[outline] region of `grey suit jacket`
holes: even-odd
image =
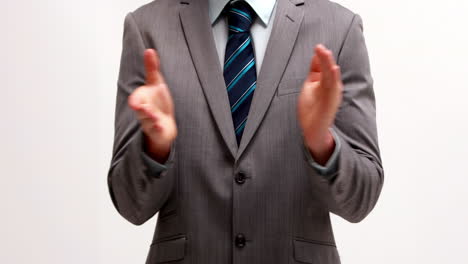
[[[208,16],[207,0],[157,0],[127,15],[125,20],[123,46],[117,94],[113,155],[108,175],[108,184],[113,203],[120,214],[133,224],[140,225],[159,212],[156,227],[146,263],[198,263],[203,264],[340,263],[330,220],[330,212],[354,223],[363,220],[374,207],[380,194],[384,177],[378,144],[373,86],[360,16],[337,4],[326,0],[278,0],[277,12],[244,133],[239,147],[236,142],[226,90]],[[331,178],[322,177],[310,164],[310,154],[303,145],[302,133],[296,117],[297,97],[308,71],[314,45],[322,43],[332,50],[341,69],[344,86],[343,99],[332,127],[341,143],[337,170]],[[142,55],[145,48],[155,48],[160,56],[162,70],[174,100],[178,133],[163,171],[159,172],[158,164],[144,156],[145,146],[143,134],[135,113],[127,106],[127,98],[135,88],[144,84],[145,76]]]

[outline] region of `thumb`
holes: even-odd
[[[159,70],[160,66],[159,59],[155,50],[153,49],[146,49],[144,53],[144,61],[146,76],[146,84],[151,85],[153,84],[157,84],[159,80]]]

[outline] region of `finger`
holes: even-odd
[[[321,71],[319,59],[316,53],[315,53],[312,59],[311,65],[310,68],[310,72],[319,72]]]
[[[336,81],[337,85],[336,85],[338,93],[339,92],[341,92],[342,87],[341,70],[340,66],[336,65],[334,66],[333,67],[333,72],[334,78]]]
[[[154,130],[158,132],[162,131],[161,116],[156,113],[149,112],[148,110],[143,110],[138,112],[140,122],[141,122],[142,127],[148,131]]]
[[[148,135],[151,135],[155,133],[153,133],[154,127],[153,123],[148,121],[149,122],[142,122],[141,125],[142,130]]]
[[[158,102],[161,110],[162,111],[167,114],[173,115],[174,113],[174,107],[172,97],[168,88],[166,85],[161,85],[157,91]]]
[[[140,122],[143,129],[148,132],[154,130],[158,132],[161,131],[162,128],[160,120],[161,120],[161,117],[156,114],[156,116],[154,113],[150,113],[144,112],[143,110],[136,113],[138,114],[138,118]]]
[[[340,66],[336,65],[334,66],[333,67],[334,79],[338,80],[336,81],[341,81],[341,71]]]
[[[148,113],[142,110],[136,112],[138,120],[141,122],[148,121],[154,122],[159,120],[159,116],[155,115],[151,114],[153,113]]]
[[[322,81],[324,85],[328,87],[333,84],[334,80],[333,71],[332,73],[332,68],[334,65],[334,61],[332,56],[332,52],[324,47],[323,45],[318,45],[317,48],[317,54],[319,58],[322,71]]]
[[[319,61],[321,68],[322,71],[329,70],[331,70],[331,67],[334,63],[332,52],[329,50],[324,46],[322,44],[318,44],[316,48],[316,53],[319,59]]]
[[[153,123],[149,124],[151,130],[156,131],[154,132],[159,132],[163,131],[163,125],[162,127],[161,122],[156,122],[158,123]]]
[[[155,50],[153,49],[146,49],[144,53],[144,62],[146,74],[146,80],[147,84],[151,85],[153,84],[157,84],[159,80],[159,67],[160,67],[159,63],[159,59]]]
[[[319,59],[316,53],[315,53],[312,58],[308,75],[306,79],[306,81],[310,82],[319,81],[320,79],[320,75],[321,71]]]
[[[137,112],[138,117],[142,119],[139,120],[149,119],[153,121],[154,122],[158,122],[160,119],[160,110],[156,109],[150,109],[150,107],[148,106],[143,106],[140,111]]]
[[[163,130],[163,127],[160,122],[156,122],[158,123],[153,123],[153,127],[152,127],[155,131],[160,132]]]

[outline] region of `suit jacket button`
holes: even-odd
[[[243,184],[245,181],[246,177],[245,173],[241,172],[239,172],[235,177],[235,179],[236,183],[241,184]]]
[[[246,240],[244,235],[240,233],[236,235],[235,242],[236,247],[241,248],[243,248],[245,246]]]

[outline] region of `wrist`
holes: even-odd
[[[171,148],[171,142],[165,143],[159,143],[157,144],[151,140],[148,136],[145,135],[145,151],[151,158],[160,163],[165,163],[167,160],[169,156]]]
[[[307,147],[311,154],[314,158],[320,165],[324,165],[328,160],[332,154],[335,147],[335,143],[334,138],[329,129],[328,128],[318,133],[311,133],[305,137],[304,141]]]

